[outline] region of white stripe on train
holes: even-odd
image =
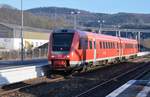
[[[88,60],[82,61],[70,61],[71,66],[72,65],[75,65],[80,64],[86,62],[90,62],[94,60],[92,59]],[[97,61],[105,60],[109,59],[113,59],[118,57],[120,56],[113,56],[115,57],[111,57],[99,58],[95,60]],[[128,57],[134,55],[138,54],[137,53],[135,54],[125,55],[121,57]],[[49,64],[51,64],[51,61],[48,61]]]

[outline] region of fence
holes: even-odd
[[[24,51],[23,55],[25,60],[28,59],[44,58],[47,58],[48,50],[47,48],[37,48],[39,49],[29,50],[24,50]],[[21,51],[13,50],[0,50],[0,60],[20,60],[21,58]]]

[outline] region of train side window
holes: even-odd
[[[91,50],[92,48],[92,41],[89,41],[89,44]]]
[[[112,43],[110,41],[110,48],[112,48]]]
[[[86,40],[82,38],[79,40],[79,47],[78,48],[80,49],[87,48]]]
[[[106,42],[104,42],[104,48],[108,48],[106,46]]]
[[[102,42],[99,42],[99,47],[102,48]]]
[[[111,42],[109,42],[109,48],[111,48]]]
[[[137,45],[135,43],[135,48],[137,48]]]
[[[87,48],[88,50],[88,41],[89,40],[85,39],[85,46],[84,44],[86,50]]]
[[[94,40],[94,49],[96,49],[96,42]]]
[[[116,50],[116,43],[114,43],[115,47]]]
[[[80,39],[79,42],[79,49],[82,49],[82,39]]]
[[[107,44],[108,48],[110,48],[110,42],[107,42],[108,46]]]
[[[104,42],[102,42],[103,48],[104,50],[105,47]]]
[[[106,48],[109,48],[107,46],[108,42],[106,42]]]
[[[117,42],[117,49],[119,49],[119,44]]]
[[[101,48],[103,49],[104,48],[103,43],[102,41],[101,43]]]
[[[111,41],[111,48],[113,48],[113,45]]]
[[[88,40],[86,39],[81,38],[79,41],[79,47],[77,48],[82,49],[88,49]]]
[[[113,44],[113,48],[115,48],[114,42]]]
[[[104,42],[104,48],[106,48],[106,42]]]
[[[108,48],[108,42],[106,42],[106,48]]]
[[[103,47],[105,50],[105,42],[103,42]]]
[[[107,47],[109,50],[109,42],[107,42]]]

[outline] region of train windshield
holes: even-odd
[[[71,47],[72,42],[74,33],[53,33],[53,34],[52,38],[53,36],[52,40],[53,38],[52,43],[52,50],[55,51],[62,51],[60,52],[65,51],[69,51]]]

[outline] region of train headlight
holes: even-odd
[[[72,51],[71,55],[73,56],[74,54]]]
[[[67,54],[67,58],[70,58],[69,54],[68,56]]]
[[[54,58],[54,56],[51,56],[51,58]]]

